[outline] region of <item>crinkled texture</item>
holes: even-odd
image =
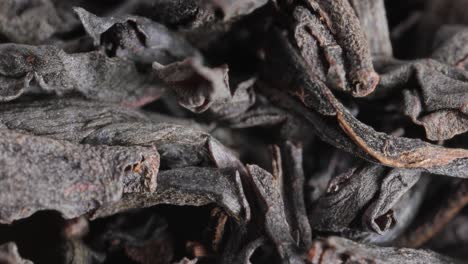
[[[343,90],[351,92],[353,96],[360,97],[365,96],[373,92],[379,81],[379,76],[374,70],[369,47],[357,16],[350,3],[346,0],[331,1],[325,0],[312,0],[307,2],[307,9],[299,6],[295,8],[293,16],[296,21],[294,37],[305,60],[315,65],[308,70],[313,73],[321,65],[328,65],[328,70],[322,75],[327,76],[327,81],[333,86]],[[318,52],[323,52],[325,61],[322,61],[321,57],[317,56]],[[316,41],[316,45],[310,45],[314,40]],[[317,58],[321,61],[317,63]],[[316,51],[312,50],[320,49]]]
[[[420,172],[414,170],[394,169],[387,174],[380,184],[380,189],[376,198],[367,208],[363,215],[363,225],[371,230],[380,234],[383,234],[394,226],[396,221],[397,223],[401,219],[396,219],[392,209],[401,199],[418,181],[420,177]]]
[[[358,241],[365,243],[371,243],[371,244],[384,246],[395,245],[396,241],[406,232],[413,222],[418,219],[417,217],[424,199],[426,198],[426,193],[428,189],[431,178],[426,175],[420,177],[416,184],[408,190],[401,191],[401,193],[406,192],[397,200],[392,200],[395,202],[390,211],[388,211],[384,214],[379,214],[381,217],[377,221],[381,220],[382,226],[391,221],[390,228],[385,231],[381,234],[376,232],[364,232],[365,235]],[[363,230],[369,227],[365,223],[369,223],[371,220],[364,215],[362,219]],[[383,198],[389,194],[393,194],[391,192],[387,192]],[[350,239],[354,239],[351,235]]]
[[[140,106],[156,99],[161,95],[163,87],[150,75],[144,75],[140,73],[132,62],[118,58],[109,58],[99,52],[94,52],[74,54],[67,54],[63,51],[53,46],[33,46],[14,44],[0,44],[0,101],[10,101],[20,96],[24,93],[38,92],[43,93],[54,93],[58,95],[63,95],[71,93],[79,93],[90,99],[122,103],[129,106]]]
[[[220,67],[210,68],[204,65],[203,60],[199,52],[177,34],[170,31],[164,26],[145,18],[136,16],[100,18],[80,8],[75,8],[88,34],[94,39],[95,45],[101,45],[113,56],[127,58],[142,63],[152,63],[158,77],[175,92],[181,105],[190,110],[198,113],[206,111],[213,103],[217,104],[217,112],[225,116],[229,115],[230,109],[218,109],[223,105],[227,103],[233,104],[232,108],[240,105],[236,101],[245,100],[242,93],[246,88],[241,86],[232,97],[230,87],[229,87],[228,68],[224,65]],[[242,112],[241,108],[234,111]],[[244,86],[249,86],[247,82]]]
[[[0,104],[0,123],[10,129],[36,135],[45,135],[52,138],[95,145],[155,146],[156,146],[161,156],[161,165],[162,169],[178,168],[190,166],[204,166],[235,167],[242,172],[240,163],[233,153],[207,133],[190,127],[153,120],[138,111],[111,104],[72,98],[67,99],[52,99],[4,104]]]
[[[181,206],[201,206],[209,204],[215,204],[225,210],[232,217],[240,222],[246,221],[250,215],[250,208],[245,197],[240,180],[239,173],[231,168],[224,169],[195,167],[185,167],[187,168],[174,169],[160,172],[158,176],[158,186],[155,193],[144,193],[124,194],[120,200],[102,207],[95,211],[91,217],[93,218],[109,216],[113,214],[131,209],[141,208],[145,208],[159,204],[169,204]]]
[[[468,113],[464,113],[456,110],[439,110],[424,115],[422,109],[421,102],[416,92],[406,91],[404,92],[405,104],[405,113],[410,116],[413,122],[424,127],[426,132],[426,137],[431,140],[447,140],[457,135],[462,134],[468,131]]]
[[[194,112],[198,113],[206,111],[214,102],[222,102],[228,100],[232,97],[229,85],[228,69],[227,65],[214,68],[210,68],[204,65],[200,57],[191,57],[179,62],[175,62],[167,65],[162,65],[156,62],[153,63],[153,67],[158,77],[175,92],[179,102],[182,106]]]
[[[10,42],[29,44],[43,44],[55,34],[71,30],[77,23],[64,13],[72,10],[58,10],[54,5],[51,0],[4,0],[0,2],[0,36],[4,37]]]
[[[459,261],[441,255],[428,250],[403,248],[383,247],[378,247],[364,244],[360,244],[344,238],[336,237],[329,237],[316,241],[308,253],[307,259],[313,264],[340,263],[345,259],[349,262],[365,263],[388,264],[413,263],[432,263],[437,264],[460,263]]]
[[[154,192],[156,188],[156,178],[159,168],[159,155],[154,148],[134,147],[116,147],[79,145],[47,138],[21,134],[5,130],[0,130],[0,164],[3,169],[0,173],[0,186],[3,191],[0,195],[0,223],[10,223],[15,220],[27,217],[40,210],[56,210],[62,213],[65,218],[74,218],[97,209],[101,206],[119,200],[123,193],[142,192]]]
[[[209,113],[213,116],[221,120],[231,120],[247,112],[255,103],[256,98],[253,88],[256,79],[252,78],[241,82],[237,85],[235,90],[233,93],[232,98],[225,100],[220,100],[213,103],[210,108]]]
[[[278,101],[278,95],[270,96],[275,102],[294,111],[310,121],[314,126],[323,128],[317,130],[320,137],[338,147],[356,154],[373,162],[377,162],[383,165],[397,168],[418,169],[433,173],[462,178],[468,178],[468,150],[460,148],[456,149],[446,148],[424,142],[420,140],[403,137],[398,137],[379,132],[355,118],[331,92],[326,85],[307,73],[304,62],[282,36],[276,35],[275,46],[271,46],[267,55],[266,68],[274,74],[282,71],[281,69],[288,68],[287,74],[274,81],[265,79],[273,87],[285,90],[302,101],[306,108],[299,105],[294,105],[286,100]],[[334,122],[325,122],[317,117],[316,113],[334,118]],[[332,130],[336,137],[331,138],[329,134]],[[281,60],[282,64],[272,64],[277,60]],[[438,101],[437,105],[443,105],[444,101]],[[272,93],[263,88],[264,93]],[[444,103],[449,104],[448,99]]]
[[[163,25],[144,17],[134,16],[108,17],[99,17],[81,8],[74,9],[78,15],[86,31],[93,39],[96,46],[100,45],[107,50],[109,55],[130,59],[134,61],[149,64],[156,62],[164,65],[193,56],[201,56],[185,39],[170,30]]]
[[[313,228],[326,231],[338,231],[350,225],[352,221],[356,218],[361,211],[371,200],[375,196],[379,189],[379,185],[384,168],[377,165],[368,165],[357,169],[355,168],[337,176],[330,181],[327,192],[317,201],[316,205],[309,215]]]
[[[0,106],[1,110],[0,123],[5,124],[8,128],[22,131],[33,134],[68,140],[73,142],[97,145],[156,146],[161,157],[161,168],[166,169],[181,169],[162,172],[163,177],[157,180],[160,186],[154,195],[139,191],[135,191],[131,194],[124,194],[122,200],[108,207],[101,209],[94,213],[94,217],[105,216],[128,209],[151,206],[155,204],[167,203],[183,205],[195,205],[199,206],[211,203],[217,203],[239,219],[250,219],[249,207],[244,199],[239,177],[225,171],[218,171],[213,168],[183,169],[190,166],[205,166],[234,169],[244,174],[245,169],[233,152],[206,133],[194,130],[187,127],[165,123],[154,123],[140,112],[113,105],[74,99],[52,99],[25,104],[18,103]],[[199,182],[206,183],[217,179],[220,184],[192,184]]]
[[[378,61],[379,69],[381,73],[381,84],[380,88],[384,91],[391,91],[398,87],[402,87],[416,79],[419,89],[407,90],[403,91],[404,99],[404,111],[416,124],[424,126],[426,133],[426,137],[431,140],[445,140],[468,131],[468,74],[463,70],[458,69],[431,59],[416,60],[418,61],[405,62],[393,60],[386,60]]]

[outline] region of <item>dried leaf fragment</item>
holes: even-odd
[[[95,99],[105,101],[117,102],[131,106],[140,106],[158,98],[162,92],[162,85],[157,83],[153,77],[139,73],[136,67],[132,62],[118,58],[109,58],[99,52],[94,52],[71,54],[67,54],[62,50],[54,46],[32,46],[17,44],[0,44],[0,92],[0,101],[9,101],[18,97],[25,93],[54,93],[58,95],[68,94],[73,92],[81,94],[90,99]]]
[[[427,250],[420,250],[405,248],[379,247],[357,243],[340,237],[330,237],[315,241],[314,246],[309,250],[308,259],[312,264],[342,263],[343,259],[352,263],[376,263],[380,264],[419,263],[461,263],[461,262]]]
[[[54,5],[53,1],[49,0],[5,0],[0,2],[0,35],[8,40],[8,42],[13,42],[27,44],[42,44],[50,38],[56,33],[65,32],[72,29],[76,21],[65,19],[68,17],[63,14],[67,10],[58,10]]]
[[[156,61],[161,64],[165,65],[192,56],[200,56],[200,54],[183,38],[170,30],[163,25],[144,17],[136,16],[100,17],[88,12],[82,8],[75,8],[74,10],[78,15],[86,31],[93,39],[96,46],[103,46],[109,55],[130,59],[137,62],[150,64]]]
[[[154,193],[145,192],[124,194],[120,200],[101,208],[93,213],[92,218],[107,216],[127,210],[137,208],[144,208],[159,204],[163,204],[201,206],[213,203],[222,208],[231,216],[238,221],[245,221],[250,214],[250,208],[246,200],[241,184],[239,174],[233,169],[225,169],[194,167],[185,167],[187,168],[174,169],[160,172],[158,176],[158,185]]]
[[[372,64],[370,52],[366,37],[362,30],[356,14],[348,0],[331,1],[327,0],[311,0],[307,2],[307,9],[299,6],[294,10],[294,14],[299,23],[298,26],[304,29],[296,28],[296,40],[301,48],[304,59],[314,62],[318,57],[317,55],[319,51],[311,51],[318,48],[324,51],[326,60],[329,68],[327,73],[325,73],[330,84],[344,90],[352,92],[353,96],[360,97],[365,96],[373,92],[379,81],[379,75],[375,72]],[[305,43],[303,38],[307,39],[316,43],[315,47]],[[308,56],[314,54],[313,58]]]
[[[400,168],[421,169],[433,173],[464,178],[468,177],[468,151],[464,149],[455,149],[445,148],[427,143],[420,140],[401,137],[397,137],[376,131],[371,127],[364,124],[355,118],[332,93],[325,84],[313,78],[306,69],[302,60],[284,37],[277,35],[278,47],[272,47],[271,61],[275,61],[277,56],[283,59],[281,64],[267,64],[266,67],[276,72],[285,67],[289,67],[288,73],[279,80],[265,80],[266,82],[270,81],[270,85],[279,89],[284,89],[301,100],[304,105],[323,115],[336,117],[335,124],[318,124],[322,120],[313,119],[315,125],[328,127],[327,130],[331,130],[334,125],[346,134],[347,139],[328,139],[333,144],[339,146],[345,145],[343,140],[347,141],[358,147],[367,154],[363,154],[348,146],[346,150],[351,151],[362,157],[374,162],[378,162],[383,165]],[[309,115],[302,112],[297,112],[307,119]],[[319,132],[319,136],[325,138],[329,137]],[[292,108],[291,104],[284,107]]]
[[[175,62],[168,65],[162,65],[157,62],[153,62],[153,67],[158,77],[162,79],[177,95],[179,103],[184,107],[196,113],[204,112],[215,102],[223,101],[231,98],[231,94],[229,86],[228,67],[225,65],[215,68],[210,68],[204,65],[200,57],[191,57],[179,62]]]
[[[40,136],[41,135],[61,140],[96,145],[152,146],[156,146],[160,155],[162,169],[167,169],[194,166],[202,166],[235,167],[242,171],[240,163],[231,150],[229,150],[209,134],[189,126],[176,125],[177,119],[172,123],[172,118],[167,118],[165,122],[154,120],[144,112],[134,110],[113,104],[94,101],[89,101],[73,98],[65,99],[52,99],[21,102],[14,102],[7,104],[0,104],[0,123],[9,129]]]
[[[154,148],[134,147],[114,147],[79,145],[47,138],[21,134],[2,129],[0,133],[0,163],[4,169],[1,171],[0,184],[5,191],[0,194],[0,223],[10,223],[15,220],[27,217],[39,210],[56,210],[60,212],[67,218],[73,218],[97,209],[101,206],[119,200],[123,193],[142,192],[154,192],[156,188],[156,178],[159,167],[159,155]]]
[[[280,184],[281,179],[277,179],[272,175],[270,173],[255,165],[248,165],[247,169],[250,174],[261,199],[262,206],[265,211],[265,223],[264,223],[266,232],[274,244],[281,258],[288,263],[302,263],[301,259],[298,253],[298,249],[294,240],[291,234],[291,228],[287,222]]]

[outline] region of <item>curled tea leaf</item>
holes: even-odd
[[[213,103],[227,100],[231,98],[227,65],[215,68],[210,68],[203,65],[202,60],[198,57],[191,57],[179,62],[175,62],[167,65],[162,65],[157,62],[153,62],[153,67],[158,77],[176,93],[179,103],[184,107],[192,111],[197,113],[206,111]]]
[[[232,169],[224,169],[193,167],[174,169],[160,172],[158,176],[158,186],[155,193],[144,193],[146,192],[124,194],[120,200],[101,208],[93,213],[92,218],[107,216],[130,209],[139,208],[144,208],[159,204],[169,204],[182,206],[186,205],[199,206],[210,204],[215,204],[223,209],[238,221],[244,221],[250,214],[250,209],[243,192],[238,172]]]
[[[183,38],[170,30],[163,25],[144,17],[134,16],[108,17],[99,17],[86,11],[82,8],[75,8],[74,10],[78,15],[86,31],[93,39],[96,46],[100,45],[112,56],[127,58],[137,62],[150,64],[156,61],[161,64],[165,65],[192,56],[200,56],[200,54]]]
[[[286,219],[286,214],[283,201],[281,187],[281,179],[274,178],[270,173],[255,165],[248,165],[247,169],[253,180],[255,187],[261,198],[262,207],[265,212],[265,217],[264,222],[266,232],[274,244],[279,254],[284,261],[292,263],[301,263],[296,244],[291,234],[291,228]]]
[[[275,51],[269,55],[274,60],[278,53],[286,53],[290,56],[279,56],[285,59],[282,64],[268,64],[267,67],[275,72],[279,70],[273,68],[287,66],[292,74],[284,76],[279,80],[264,80],[272,86],[287,90],[301,100],[306,107],[310,107],[322,115],[335,117],[331,125],[313,117],[316,126],[327,126],[327,130],[331,130],[330,126],[334,126],[335,133],[344,133],[345,137],[341,134],[339,139],[326,139],[331,143],[353,152],[364,158],[392,167],[424,170],[428,172],[463,178],[468,177],[467,171],[468,163],[468,151],[464,149],[455,149],[445,148],[427,143],[420,140],[394,136],[379,132],[356,119],[331,92],[326,85],[308,74],[301,59],[283,37],[278,36],[277,42],[283,49],[271,47]],[[349,147],[349,143],[357,147],[366,154]],[[324,135],[323,130],[317,134],[323,138],[329,137]],[[284,102],[285,107],[302,108],[297,106],[288,105]],[[307,117],[303,110],[296,113]],[[290,62],[286,65],[286,59]]]
[[[379,81],[379,75],[374,71],[367,41],[355,12],[348,0],[331,1],[325,0],[312,0],[307,2],[307,9],[298,6],[294,11],[295,18],[299,21],[298,26],[304,29],[296,28],[296,42],[301,43],[302,36],[310,41],[317,41],[315,47],[309,47],[304,43],[299,45],[305,59],[316,63],[317,55],[309,58],[308,54],[318,54],[318,51],[309,51],[310,48],[315,49],[319,48],[324,51],[329,69],[326,74],[330,83],[340,89],[352,92],[353,96],[361,97],[372,93]],[[349,78],[348,82],[345,79]]]

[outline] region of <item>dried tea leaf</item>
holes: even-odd
[[[379,245],[386,246],[395,245],[395,241],[410,227],[412,222],[417,219],[417,214],[421,209],[421,205],[423,201],[427,196],[426,192],[428,188],[430,181],[429,177],[420,177],[419,181],[415,185],[399,198],[392,207],[384,216],[383,219],[386,220],[392,219],[392,223],[390,228],[381,234],[374,232],[369,233],[365,231],[363,233],[368,233],[358,241],[365,243],[371,243],[375,245]],[[365,224],[363,224],[363,230],[367,230]],[[350,239],[354,239],[351,235]],[[364,220],[365,215],[364,215],[362,220]]]
[[[159,167],[159,155],[154,148],[134,147],[116,147],[79,145],[47,138],[20,134],[6,130],[0,130],[0,162],[2,166],[0,185],[5,192],[0,193],[0,223],[10,223],[15,220],[27,217],[39,210],[56,210],[60,212],[67,218],[73,218],[94,210],[103,205],[119,200],[123,193],[141,192],[146,193],[154,192],[156,188],[156,177]]]
[[[394,169],[387,171],[382,166],[374,165],[365,165],[350,170],[332,179],[326,194],[317,200],[315,207],[309,217],[314,228],[329,232],[339,232],[354,239],[375,241],[381,243],[393,239],[395,235],[401,233],[406,221],[413,216],[407,213],[406,208],[416,209],[420,202],[414,194],[409,196],[415,199],[413,204],[407,201],[403,205],[403,195],[409,192],[412,187],[419,180],[420,172],[412,170]],[[362,222],[362,226],[350,226],[359,218]],[[370,231],[377,233],[380,237],[365,233]]]
[[[283,64],[276,64],[275,67],[289,67],[290,76],[283,76],[281,80],[269,83],[274,87],[289,89],[290,93],[299,97],[306,107],[311,107],[315,111],[330,118],[335,118],[334,122],[325,126],[334,126],[346,134],[344,139],[342,134],[340,139],[332,139],[324,135],[322,130],[318,135],[337,146],[344,145],[343,139],[353,144],[368,154],[354,152],[360,156],[383,165],[400,168],[419,169],[433,173],[462,178],[468,177],[468,151],[464,149],[455,149],[445,148],[427,143],[420,140],[393,136],[379,132],[357,120],[336,98],[324,84],[318,80],[314,80],[307,72],[302,61],[285,39],[277,35],[277,44],[282,44],[283,49],[273,48],[276,51],[268,56],[275,57],[280,52],[286,52],[290,56],[281,56]],[[324,126],[323,121],[317,120],[313,116],[316,126]],[[279,71],[271,64],[265,65],[274,72]],[[308,115],[300,111],[296,114]],[[288,103],[287,108],[292,106]]]
[[[446,26],[439,30],[434,41],[435,49],[430,57],[438,61],[430,59],[423,59],[405,62],[389,58],[376,59],[375,64],[381,76],[381,81],[379,90],[381,94],[389,94],[398,88],[412,88],[404,91],[405,103],[403,107],[406,115],[410,116],[414,123],[425,127],[428,140],[442,140],[449,139],[468,130],[466,110],[467,98],[466,88],[467,74],[459,69],[464,69],[464,62],[467,53],[463,44],[467,37],[464,28],[460,26]],[[415,80],[419,88],[413,89]]]
[[[410,91],[406,91],[405,96],[405,106],[408,116],[410,116],[413,122],[424,127],[426,131],[427,138],[431,140],[447,140],[457,135],[465,133],[468,131],[468,115],[464,113],[460,113],[459,111],[447,110],[442,110],[426,114],[422,114],[422,109],[420,100],[417,95],[412,94]]]
[[[427,251],[392,247],[400,245],[420,246],[444,228],[452,233],[424,245],[429,249],[465,260],[467,256],[460,249],[468,240],[463,237],[464,224],[449,220],[466,215],[468,162],[467,86],[468,80],[466,0],[279,0],[275,1],[259,0],[6,0],[0,3],[0,86],[0,194],[0,222],[12,224],[0,225],[0,241],[17,243],[22,256],[39,263],[240,263],[459,263],[455,260]],[[434,145],[422,140],[439,141]],[[192,220],[188,227],[184,218]]]
[[[143,113],[116,105],[93,101],[86,101],[79,99],[70,98],[66,99],[54,99],[4,104],[0,104],[0,123],[11,129],[37,135],[45,135],[52,138],[95,145],[156,146],[161,157],[161,169],[186,167],[191,166],[234,166],[241,170],[239,163],[233,153],[212,137],[208,133],[184,126],[167,123],[154,122]]]
[[[314,15],[305,8],[299,6],[294,11],[294,17],[297,22],[294,32],[295,41],[298,46],[305,61],[306,61],[310,71],[315,73],[322,81],[327,81],[332,85],[344,90],[349,88],[349,84],[346,75],[345,64],[343,56],[343,51],[334,38],[332,34],[318,16]],[[322,62],[322,57],[320,48],[325,55],[326,62]]]
[[[161,166],[166,169],[202,165],[237,169],[243,173],[243,166],[238,160],[233,153],[208,134],[185,127],[171,124],[152,124],[149,119],[139,112],[113,105],[72,99],[38,101],[25,105],[21,103],[9,104],[0,115],[1,122],[11,129],[26,131],[31,134],[42,135],[58,139],[63,139],[78,143],[84,143],[96,145],[152,146],[156,145],[161,156]],[[95,217],[103,216],[144,205],[146,207],[156,204],[167,203],[201,205],[217,202],[224,206],[240,220],[241,210],[244,218],[249,219],[250,212],[244,198],[238,177],[229,172],[218,172],[214,169],[193,168],[192,170],[168,171],[163,173],[163,178],[158,179],[158,183],[165,187],[158,188],[154,196],[143,193],[126,196],[118,203],[95,213]],[[186,184],[192,181],[210,182],[219,176],[219,185],[211,183],[207,186]],[[190,177],[180,182],[178,177]]]
[[[63,14],[67,10],[58,10],[51,0],[3,0],[0,4],[0,36],[4,37],[10,42],[29,44],[39,44],[43,43],[55,34],[71,30],[74,25],[76,25],[76,21],[71,20]]]
[[[204,65],[201,58],[197,57],[191,57],[182,61],[164,65],[154,62],[153,67],[157,76],[175,92],[178,98],[179,104],[192,111],[198,113],[206,111],[214,102],[222,102],[231,99],[231,94],[229,86],[228,68],[226,64],[216,68],[210,68]]]
[[[220,27],[224,22],[236,21],[265,5],[269,1],[263,0],[243,0],[239,1],[225,0],[180,0],[176,1],[166,0],[141,0],[139,1],[131,1],[125,6],[124,4],[119,13],[135,13],[150,18],[155,21],[174,27],[181,28],[187,30],[199,29],[201,28],[209,32],[213,28]]]
[[[201,56],[185,39],[170,30],[163,25],[144,17],[134,16],[108,17],[99,17],[81,8],[74,9],[78,15],[86,31],[93,39],[96,46],[100,45],[112,56],[127,58],[134,61],[142,63],[150,64],[156,61],[161,64],[165,65],[192,56]]]
[[[415,263],[433,263],[437,264],[448,263],[461,263],[461,262],[441,255],[428,250],[420,250],[405,248],[379,247],[357,243],[340,237],[330,237],[316,241],[310,250],[307,257],[312,264],[338,263],[342,263],[343,259],[350,263],[371,263],[384,264]]]
[[[259,106],[253,108],[242,114],[236,117],[229,120],[230,126],[232,128],[246,128],[250,127],[275,125],[283,123],[288,119],[288,114],[280,109],[274,107],[264,106]]]
[[[274,178],[270,173],[255,165],[247,165],[247,169],[252,178],[257,192],[258,192],[262,208],[265,213],[264,224],[266,233],[270,238],[274,244],[281,258],[287,263],[302,263],[302,262],[298,254],[298,249],[296,246],[296,242],[292,236],[292,231],[290,226],[287,221],[285,209],[283,201],[281,186],[281,179]]]
[[[403,92],[404,98],[404,110],[406,115],[410,116],[414,123],[424,126],[427,138],[431,140],[445,140],[468,131],[468,120],[466,107],[468,100],[468,92],[466,92],[468,83],[468,74],[464,71],[430,59],[421,59],[423,60],[409,62],[393,61],[380,61],[381,83],[382,90],[393,90],[397,87],[401,87],[408,83],[416,81],[419,87],[419,90],[406,90]]]
[[[325,0],[311,0],[307,2],[307,9],[299,6],[294,11],[295,19],[299,22],[298,26],[304,29],[295,28],[296,34],[295,39],[299,43],[299,47],[305,60],[315,62],[318,55],[308,56],[310,54],[318,54],[318,51],[309,51],[310,48],[314,49],[318,47],[324,52],[326,61],[323,65],[330,65],[327,74],[326,72],[327,79],[332,85],[344,90],[352,92],[353,96],[361,97],[373,92],[379,81],[379,77],[373,68],[369,47],[357,16],[348,0],[331,1]],[[303,40],[316,41],[315,47],[309,47]],[[308,70],[310,72],[315,68],[312,68]],[[348,82],[344,78],[349,78]]]
[[[310,203],[315,203],[322,195],[326,193],[328,185],[330,181],[334,176],[342,173],[352,167],[354,161],[352,157],[348,154],[339,150],[335,149],[329,154],[327,153],[320,153],[319,158],[317,162],[317,166],[318,166],[310,176],[307,182],[306,189],[308,193],[307,198]],[[316,142],[314,148],[321,149],[319,144],[322,142]]]
[[[162,92],[162,85],[154,82],[153,76],[140,74],[135,65],[129,61],[117,58],[109,58],[98,52],[67,54],[63,51],[53,46],[32,46],[16,44],[0,44],[0,93],[0,101],[8,101],[14,99],[27,92],[54,93],[58,95],[62,95],[74,92],[79,93],[90,99],[95,99],[103,101],[119,102],[131,106],[140,106],[158,98]]]
[[[434,49],[430,57],[445,64],[455,66],[458,68],[466,70],[466,56],[468,53],[465,43],[468,37],[468,32],[465,26],[459,25],[447,25],[440,28],[437,32],[434,42]]]
[[[379,190],[379,182],[384,170],[383,166],[373,165],[368,165],[350,169],[350,170],[333,178],[329,184],[327,192],[317,202],[313,211],[310,213],[309,218],[314,229],[338,232],[343,228],[348,226],[358,215],[361,211],[371,200]]]
[[[403,195],[409,191],[418,181],[420,176],[420,172],[412,170],[398,169],[392,169],[385,177],[380,184],[380,192],[376,198],[367,208],[363,216],[363,221],[365,226],[367,225],[369,229],[380,234],[382,234],[393,226],[398,219],[394,219],[393,211],[392,208],[396,205]]]
[[[100,18],[82,9],[75,9],[88,33],[94,40],[95,44],[103,46],[113,56],[128,58],[135,61],[148,64],[152,63],[158,77],[175,92],[181,105],[194,112],[204,112],[213,102],[222,104],[231,99],[227,66],[222,66],[218,68],[210,68],[205,66],[200,53],[196,50],[185,40],[162,25],[142,17],[132,16],[113,18]]]
[[[242,222],[250,213],[250,209],[245,197],[238,172],[232,169],[224,169],[193,167],[186,168],[174,169],[160,172],[158,176],[158,186],[154,193],[147,193],[143,192],[123,195],[122,199],[114,203],[101,208],[93,213],[92,218],[107,216],[130,209],[139,208],[144,208],[159,204],[163,204],[201,206],[213,203],[221,207],[235,219]]]
[[[296,240],[301,248],[307,248],[311,246],[312,233],[306,210],[304,194],[304,183],[305,179],[303,167],[302,168],[303,158],[302,147],[294,145],[292,142],[286,142],[282,145],[281,152],[281,164],[283,172],[283,185],[284,187],[283,194],[285,198],[285,206],[287,217],[287,219],[291,226],[293,236]]]
[[[255,94],[253,90],[253,86],[256,80],[255,78],[250,78],[237,84],[232,96],[229,100],[220,101],[220,100],[213,103],[210,108],[209,113],[218,119],[223,120],[231,120],[243,114],[248,111],[248,109],[254,105],[256,99]]]

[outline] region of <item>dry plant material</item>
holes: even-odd
[[[156,179],[159,167],[159,155],[155,148],[133,147],[114,147],[79,145],[46,138],[25,135],[1,129],[1,162],[3,167],[0,184],[3,190],[0,223],[10,223],[15,220],[27,217],[40,210],[58,210],[67,218],[73,218],[98,208],[103,205],[118,201],[123,193],[142,192],[155,192],[157,183]]]
[[[68,54],[54,46],[33,46],[14,44],[0,44],[1,61],[0,70],[0,88],[0,101],[10,101],[28,92],[54,93],[58,95],[63,95],[75,92],[83,95],[88,98],[116,102],[133,106],[139,106],[158,98],[161,94],[162,85],[157,83],[153,77],[141,74],[133,63],[117,58],[109,58],[98,52],[94,52],[74,54]]]
[[[323,240],[316,241],[308,253],[308,260],[312,263],[322,264],[329,263],[338,263],[344,261],[351,263],[403,263],[419,263],[423,262],[432,263],[460,263],[460,262],[426,250],[404,249],[400,249],[388,247],[378,247],[361,244],[339,237],[330,237]]]
[[[468,255],[457,248],[468,246],[466,216],[468,168],[468,29],[467,2],[462,0],[138,0],[0,0],[0,263],[134,264],[257,263],[325,264],[352,263],[466,263]]]

